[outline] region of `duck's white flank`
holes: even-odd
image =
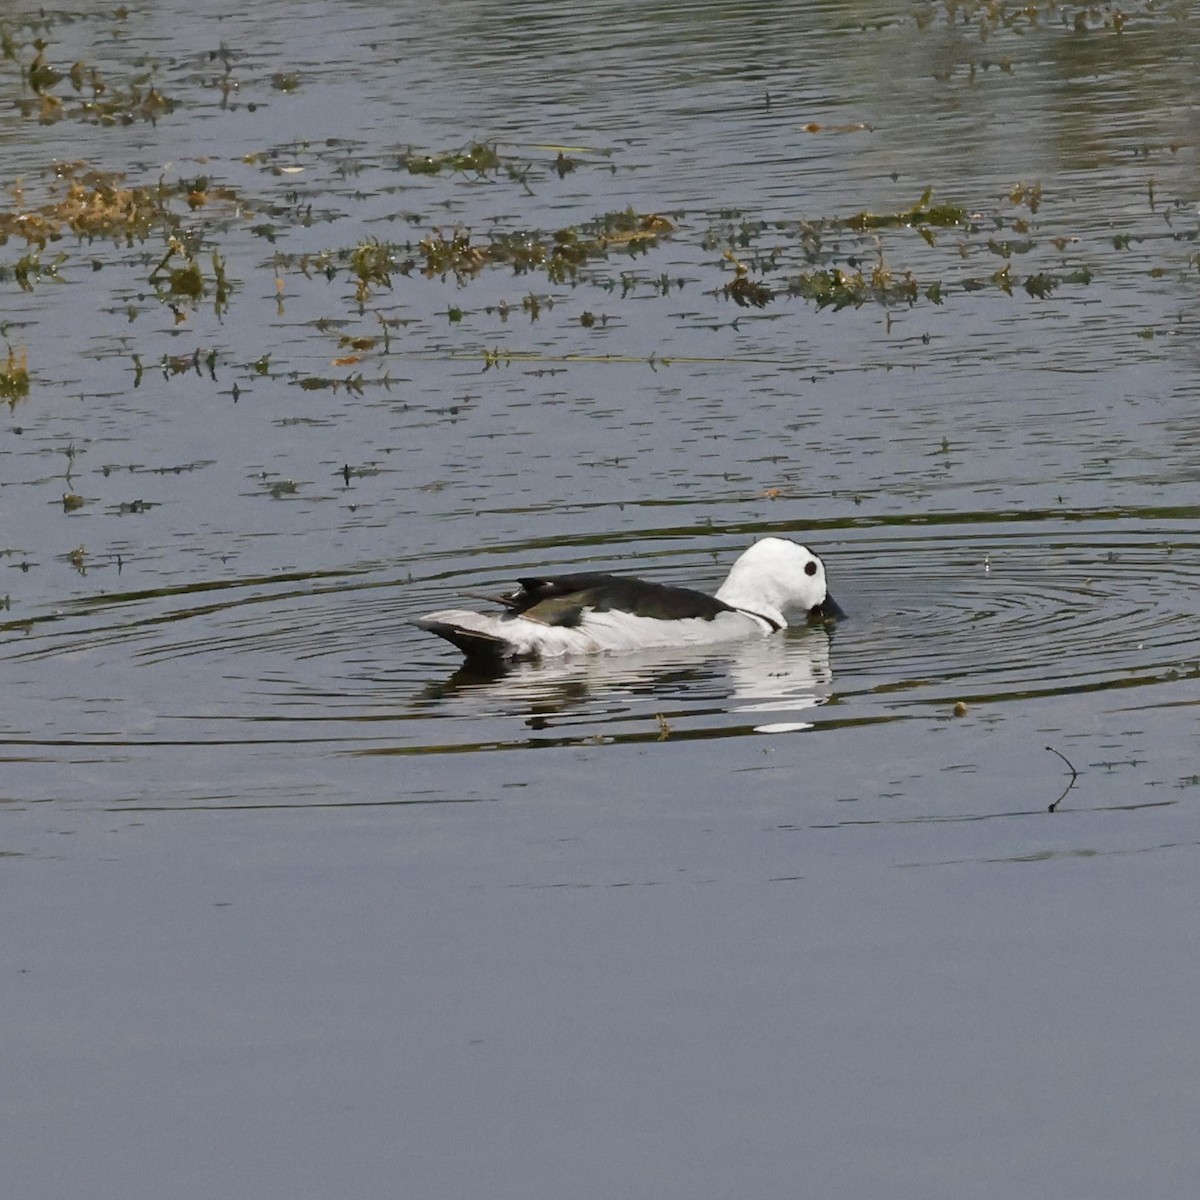
[[[497,659],[549,658],[598,652],[618,652],[652,648],[702,646],[770,634],[786,627],[785,611],[795,610],[822,617],[842,615],[828,593],[823,562],[806,547],[781,538],[764,538],[740,555],[715,597],[689,589],[653,583],[626,576],[589,573],[561,576],[530,576],[520,580],[521,589],[498,599],[508,610],[495,615],[462,609],[441,610],[416,619],[415,624],[452,642],[469,657]]]

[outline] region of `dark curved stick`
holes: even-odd
[[[1046,750],[1055,754],[1063,761],[1071,772],[1071,777],[1066,787],[1058,798],[1049,806],[1047,811],[1051,813],[1055,812],[1059,804],[1066,796],[1075,784],[1078,777],[1078,773],[1071,762],[1061,752],[1050,746],[1045,746]]]

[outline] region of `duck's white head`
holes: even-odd
[[[756,613],[781,626],[786,625],[785,610],[803,611],[812,619],[834,620],[845,615],[828,592],[825,569],[822,560],[808,548],[786,539],[767,537],[755,543],[740,556],[731,569],[728,577],[716,594],[718,599],[734,607]]]

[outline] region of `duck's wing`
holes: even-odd
[[[707,594],[691,589],[655,583],[628,576],[591,572],[552,576],[531,576],[518,579],[519,589],[498,599],[511,613],[549,625],[578,626],[586,609],[601,612],[622,612],[637,616],[664,620],[711,619],[722,612],[735,611],[727,604]]]
[[[740,611],[707,594],[689,589],[653,583],[631,577],[598,573],[581,573],[557,576],[530,576],[519,579],[516,592],[493,598],[507,610],[498,615],[461,610],[444,610],[413,619],[416,625],[453,643],[470,659],[491,664],[512,658],[553,658],[567,654],[704,642],[715,638],[697,635],[697,624],[716,631],[718,616]],[[727,627],[722,626],[721,637],[730,636]],[[669,622],[679,622],[679,630],[672,629]]]

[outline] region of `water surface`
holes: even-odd
[[[726,1195],[745,1191],[901,1196],[1178,1194],[1195,1175],[1193,872],[1199,660],[1196,8],[691,4],[259,5],[194,13],[168,3],[101,13],[11,9],[0,78],[7,242],[0,249],[0,331],[31,376],[0,422],[1,883],[6,913],[4,997],[17,1041],[3,1115],[19,1149],[7,1172],[19,1196]],[[710,653],[529,665],[481,679],[406,619],[538,570],[612,569],[714,590],[741,548],[763,535],[798,537],[822,554],[847,622]],[[65,217],[71,181],[93,206],[139,188],[147,224],[123,231],[65,224],[41,247],[21,231]]]

